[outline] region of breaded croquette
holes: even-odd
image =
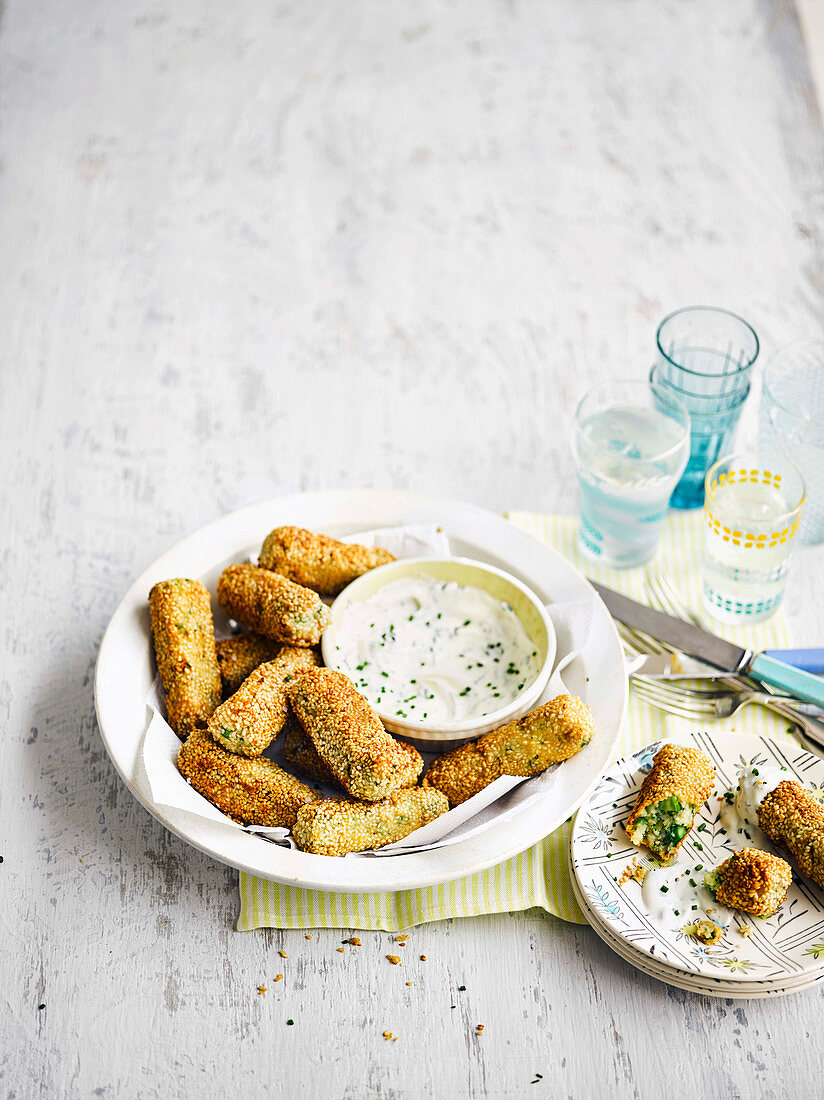
[[[736,852],[716,868],[704,875],[704,885],[713,891],[718,902],[730,908],[737,909],[757,917],[768,917],[773,915],[783,903],[792,880],[792,870],[787,862],[771,853],[755,849],[746,848]]]
[[[289,713],[284,727],[283,758],[289,766],[305,777],[315,782],[335,786],[339,786],[331,772],[319,755],[294,714]]]
[[[384,798],[402,785],[408,772],[408,758],[384,727],[368,703],[345,675],[332,669],[320,668],[303,673],[289,688],[289,697],[296,715],[320,756],[337,780],[351,796],[362,800],[375,801]]]
[[[655,755],[652,768],[644,780],[633,808],[626,823],[626,831],[633,844],[645,845],[659,861],[666,863],[671,860],[692,827],[696,813],[712,792],[715,776],[715,769],[710,759],[699,749],[676,744],[665,744]]]
[[[824,807],[803,787],[795,781],[784,780],[762,800],[758,808],[758,821],[761,828],[770,840],[785,847],[793,857],[802,873],[824,889]]]
[[[200,581],[178,578],[160,582],[151,589],[149,599],[152,633],[157,664],[166,695],[167,722],[183,738],[193,729],[205,727],[207,721],[220,702],[221,684],[215,647],[213,622],[208,591]]]
[[[178,768],[194,789],[229,817],[241,823],[293,828],[299,808],[318,798],[315,792],[265,757],[249,758],[230,753],[217,744],[207,730],[195,730],[188,738],[178,753]]]
[[[341,542],[327,536],[296,527],[286,526],[274,529],[264,540],[259,559],[259,565],[326,596],[335,596],[348,584],[358,577],[376,567],[394,560],[394,556],[386,550]]]
[[[318,782],[338,787],[340,786],[328,767],[323,761],[303,728],[294,716],[290,714],[284,728],[283,755],[288,764],[307,777]],[[413,746],[401,741],[396,741],[397,748],[408,758],[408,767],[402,782],[402,787],[410,787],[416,784],[423,767],[423,760],[420,754]]]
[[[303,646],[317,645],[324,630],[331,620],[330,611],[315,592],[296,584],[272,571],[247,564],[235,564],[224,570],[218,582],[217,596],[219,605],[229,617],[272,640],[292,645]]]
[[[259,666],[244,681],[236,693],[218,707],[209,720],[208,729],[215,740],[228,751],[250,757],[259,756],[282,730],[288,713],[287,687],[297,674],[320,663],[318,657],[313,649],[284,646],[276,658]]]
[[[415,787],[399,790],[380,801],[368,803],[329,799],[321,800],[299,810],[293,830],[293,835],[298,847],[307,852],[329,856],[342,856],[348,853],[378,848],[401,839],[447,811],[450,807],[446,798],[440,791]]]
[[[246,678],[260,665],[274,659],[280,651],[282,644],[255,633],[250,632],[216,641],[217,658],[222,681],[223,698],[227,699],[236,692]]]
[[[437,788],[445,794],[453,807],[462,803],[503,775],[533,776],[579,752],[592,739],[594,728],[589,708],[576,696],[561,695],[524,716],[436,758],[424,776],[423,786]]]

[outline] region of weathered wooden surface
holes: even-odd
[[[364,932],[362,948],[336,952],[346,932],[235,934],[235,875],[167,835],[130,797],[104,756],[92,712],[91,675],[103,628],[132,576],[181,535],[237,506],[296,489],[369,484],[436,490],[493,506],[568,511],[575,507],[566,429],[575,399],[596,379],[646,371],[658,318],[695,300],[723,304],[753,319],[766,349],[822,329],[822,134],[794,9],[780,1],[648,2],[309,3],[7,0],[0,30],[0,234],[3,358],[0,416],[3,645],[0,706],[3,723],[0,999],[0,1080],[6,1097],[321,1096],[359,1098],[574,1096],[805,1096],[820,1093],[821,992],[751,1003],[710,1001],[657,985],[613,956],[591,932],[532,913],[427,926],[411,935],[404,969],[388,964],[389,936]],[[821,644],[821,552],[807,554],[795,571],[788,606],[801,638]]]

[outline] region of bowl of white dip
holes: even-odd
[[[325,664],[346,674],[369,702],[387,729],[434,750],[452,747],[519,717],[536,705],[547,685],[555,659],[557,638],[544,605],[525,585],[500,569],[473,560],[420,558],[394,561],[364,574],[345,588],[332,605],[332,622],[323,635],[322,648]]]

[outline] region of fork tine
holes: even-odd
[[[707,717],[707,714],[696,714],[685,709],[675,704],[665,702],[660,700],[650,698],[643,700],[658,709],[662,710],[675,716],[689,720],[695,719],[699,717]]]
[[[622,639],[635,653],[642,654],[660,655],[668,651],[661,643],[647,635],[623,624],[617,623],[619,634]]]
[[[682,617],[673,603],[669,593],[663,585],[661,574],[648,574],[644,580],[645,593],[651,605],[668,614],[677,617]]]
[[[636,675],[636,679],[643,681],[663,693],[678,697],[713,700],[737,695],[741,693],[725,688],[708,688],[690,687],[678,682],[671,682],[663,678],[640,675]]]
[[[698,616],[690,610],[673,581],[666,573],[660,572],[648,578],[649,590],[653,592],[653,598],[658,600],[660,606],[676,617],[689,621],[698,626],[703,626]]]
[[[660,705],[676,707],[695,716],[704,715],[714,715],[715,711],[714,703],[707,700],[676,697],[665,691],[658,691],[646,681],[639,678],[633,677],[633,683],[640,697]]]

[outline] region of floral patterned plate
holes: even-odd
[[[735,790],[741,770],[748,765],[816,789],[824,786],[824,760],[796,746],[755,735],[699,733],[683,739],[707,753],[716,767],[716,788],[701,810],[672,867],[663,872],[647,850],[633,847],[623,827],[661,741],[620,760],[605,774],[576,815],[571,842],[571,861],[576,885],[590,911],[608,931],[631,950],[668,967],[706,980],[792,986],[824,975],[824,893],[796,873],[784,904],[772,918],[758,919],[720,907],[701,885],[704,873],[727,858],[736,849],[747,846],[780,853],[756,827],[730,828],[725,792]],[[713,920],[724,930],[719,942],[707,946],[696,937],[695,921]],[[638,865],[650,873],[643,884],[628,875]]]
[[[792,981],[758,982],[729,981],[721,977],[704,979],[658,961],[633,949],[612,933],[589,907],[573,876],[573,891],[592,928],[608,947],[626,962],[654,979],[687,991],[703,995],[731,999],[753,999],[797,993],[813,987],[824,978],[824,971]]]

